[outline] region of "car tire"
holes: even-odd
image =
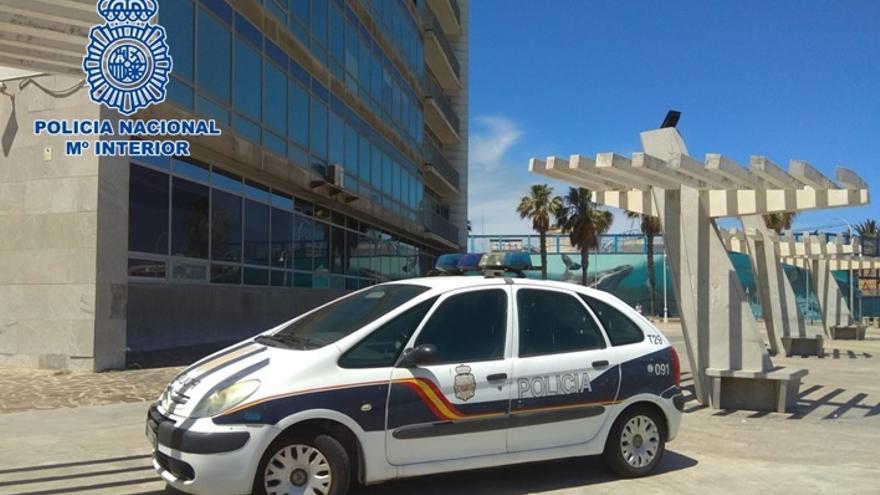
[[[349,491],[351,480],[351,463],[350,458],[344,447],[338,440],[326,434],[306,435],[284,435],[272,443],[266,451],[258,467],[254,484],[253,495],[299,494],[318,495],[346,495]]]
[[[662,416],[650,407],[635,407],[626,410],[616,420],[607,438],[603,457],[605,462],[612,471],[625,478],[635,478],[645,476],[654,471],[659,463],[665,451],[666,435],[666,428]]]

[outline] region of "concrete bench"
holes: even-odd
[[[830,328],[831,338],[834,340],[864,340],[866,333],[866,327],[859,325],[847,325],[845,326],[833,326]]]
[[[776,369],[767,371],[752,371],[725,369],[707,368],[705,373],[711,380],[711,406],[718,409],[743,409],[747,410],[784,412],[795,405],[797,401],[801,379],[808,374],[808,369],[786,368],[781,367]]]
[[[797,356],[824,356],[824,335],[812,335],[810,336],[787,336],[782,337],[782,342],[786,357]]]

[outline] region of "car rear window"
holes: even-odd
[[[640,327],[627,316],[610,305],[597,299],[582,294],[578,294],[582,298],[597,316],[605,330],[613,346],[625,345],[642,342],[645,337]]]

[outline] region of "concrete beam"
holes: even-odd
[[[766,189],[797,189],[802,188],[803,184],[798,181],[787,173],[780,167],[764,156],[752,156],[750,160],[750,169],[752,173],[764,180]]]
[[[789,166],[789,173],[800,181],[810,186],[815,189],[839,189],[837,185],[808,162],[799,160],[791,160]]]

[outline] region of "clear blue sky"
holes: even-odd
[[[715,151],[746,165],[750,155],[765,155],[786,169],[790,159],[807,160],[833,179],[836,164],[855,170],[869,183],[876,203],[867,207],[804,213],[795,223],[796,230],[841,223],[834,217],[843,217],[854,223],[869,217],[880,218],[880,34],[880,0],[861,0],[603,1],[471,0],[470,118],[471,122],[470,216],[476,233],[494,233],[526,230],[512,212],[529,184],[547,181],[526,171],[529,156],[584,154],[613,151],[627,154],[640,150],[638,132],[658,126],[669,108],[683,112],[679,127],[693,156],[701,160],[706,153]],[[628,230],[632,225],[619,218],[613,231]]]

